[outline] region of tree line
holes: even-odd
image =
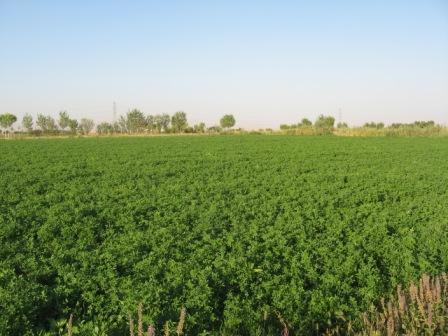
[[[50,115],[38,114],[36,120],[29,114],[24,114],[21,123],[21,131],[14,130],[13,126],[17,123],[18,119],[15,115],[8,113],[0,114],[0,126],[3,134],[18,133],[24,133],[34,135],[59,135],[63,134],[74,135],[89,135],[94,129],[98,135],[127,134],[146,134],[151,133],[155,134],[168,133],[217,133],[230,130],[236,123],[233,114],[226,114],[220,120],[218,125],[207,127],[203,121],[192,125],[188,122],[186,113],[182,111],[175,112],[173,115],[165,114],[146,115],[138,109],[133,109],[122,115],[115,122],[101,122],[97,124],[91,119],[85,118],[78,120],[70,117],[67,111],[60,111],[57,120]],[[284,133],[304,135],[331,134],[337,131],[341,132],[362,129],[366,131],[371,130],[377,132],[381,131],[396,132],[424,131],[429,132],[445,129],[433,121],[416,121],[412,123],[393,123],[387,126],[382,122],[367,122],[361,127],[351,127],[345,122],[337,122],[333,116],[319,115],[317,119],[313,122],[306,117],[297,123],[280,125],[280,131]],[[272,133],[271,129],[261,130],[262,131]]]
[[[280,129],[285,131],[290,130],[300,129],[307,128],[313,128],[317,129],[326,130],[330,132],[335,129],[341,129],[350,128],[346,122],[338,122],[335,126],[335,118],[331,116],[320,115],[313,124],[308,118],[304,118],[299,122],[295,124],[284,124],[280,125]],[[443,127],[437,124],[433,121],[416,121],[412,123],[393,123],[387,126],[382,122],[368,122],[363,125],[362,128],[371,129],[376,129],[378,130],[386,128],[391,129],[416,128],[425,129],[430,128]]]
[[[299,123],[295,124],[284,124],[280,125],[280,130],[286,131],[289,130],[301,129],[308,128],[312,128],[321,130],[321,131],[330,133],[333,130],[335,122],[335,118],[331,116],[319,115],[319,116],[314,123],[307,118],[303,118]]]
[[[182,111],[178,111],[172,115],[166,114],[146,115],[138,109],[134,109],[121,116],[114,122],[101,122],[96,125],[96,134],[120,134],[161,133],[198,133],[227,131],[236,125],[236,120],[232,114],[227,114],[222,117],[219,122],[219,126],[215,126],[207,127],[204,122],[191,125],[188,122],[186,113]],[[22,131],[31,134],[48,134],[52,135],[61,134],[79,134],[86,135],[91,133],[95,128],[95,123],[92,119],[84,118],[79,120],[71,118],[67,111],[60,111],[57,120],[50,115],[38,114],[36,120],[29,114],[25,114],[22,119],[21,124]],[[14,132],[13,126],[18,120],[16,116],[10,113],[0,114],[0,126],[4,134]]]

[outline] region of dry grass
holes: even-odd
[[[186,309],[184,308],[182,308],[181,311],[178,324],[176,330],[177,335],[179,336],[183,334],[183,331],[185,323],[186,313]]]
[[[143,308],[143,303],[139,303],[137,311],[137,336],[144,336]],[[184,331],[186,316],[186,309],[182,307],[180,314],[179,321],[177,325],[176,332],[177,336],[183,335]],[[129,314],[129,332],[130,336],[135,336],[135,328],[134,321],[131,314]],[[146,336],[156,336],[156,330],[153,325],[149,325],[147,328]],[[171,333],[170,323],[167,321],[165,321],[163,333],[165,336],[169,336]]]
[[[73,332],[73,314],[70,314],[70,316],[66,326],[67,328],[67,334],[68,336],[72,336]]]
[[[407,137],[420,136],[427,137],[436,136],[434,137],[443,136],[448,136],[448,128],[440,126],[436,126],[432,127],[428,127],[424,128],[416,127],[385,128],[380,129],[364,127],[343,128],[339,129],[334,129],[333,134],[339,136],[366,137],[372,136],[379,137],[385,136],[394,137]]]
[[[344,327],[327,331],[326,335],[330,336],[341,335],[371,336],[382,335],[392,336],[399,335],[415,336],[418,335],[448,335],[448,276],[445,274],[433,277],[424,274],[417,285],[412,283],[407,290],[403,290],[400,285],[397,287],[396,294],[388,301],[381,299],[378,307],[372,307],[370,311],[362,314],[361,326],[352,331],[350,323]]]
[[[378,336],[382,335],[391,336],[405,335],[409,336],[426,335],[448,335],[448,275],[444,273],[442,275],[431,277],[424,273],[418,284],[411,284],[405,291],[401,286],[397,287],[395,295],[391,296],[389,300],[382,298],[377,306],[372,306],[370,310],[362,315],[358,321],[347,320],[344,324],[326,331],[324,335],[331,336],[349,335],[354,336]],[[271,315],[280,323],[279,336],[289,336],[291,327],[277,310]],[[187,311],[182,307],[175,331],[176,335],[180,336],[184,334]],[[143,304],[139,303],[137,311],[137,336],[144,336]],[[165,321],[163,330],[158,334],[168,336],[172,333],[171,322]],[[135,325],[131,314],[129,314],[129,336],[135,336]],[[67,335],[72,336],[73,314],[66,323]],[[147,325],[146,336],[156,336],[156,330],[153,325]],[[269,313],[265,311],[263,317],[264,322],[268,319]]]
[[[278,319],[282,326],[281,335],[282,336],[289,336],[289,330],[288,325],[284,318],[282,316],[277,310],[276,313]]]

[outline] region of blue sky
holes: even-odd
[[[97,121],[112,119],[112,105],[115,100],[119,114],[135,107],[149,114],[185,111],[191,122],[204,121],[209,125],[216,124],[223,113],[234,113],[238,126],[249,128],[277,127],[282,123],[294,123],[304,117],[315,119],[320,113],[333,115],[355,125],[370,121],[394,122],[432,119],[442,123],[448,123],[448,0],[406,1],[117,1],[42,1],[0,0],[0,112],[10,112],[18,115],[43,113],[56,116],[59,110],[67,110],[74,118],[89,117]]]

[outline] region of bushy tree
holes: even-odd
[[[348,128],[348,124],[344,122],[338,122],[337,127],[339,129],[344,129]]]
[[[5,130],[8,128],[11,128],[13,124],[17,121],[17,117],[14,115],[10,113],[5,113],[0,115],[0,127]]]
[[[118,133],[122,132],[121,127],[120,129],[120,124],[116,121],[112,124],[113,130],[114,133]]]
[[[154,118],[153,123],[154,121],[154,130],[158,132],[159,134],[162,130],[162,126],[161,115],[155,115]]]
[[[152,132],[155,130],[156,130],[155,116],[153,115],[149,115],[146,117],[146,121],[147,129]]]
[[[159,133],[163,131],[166,132],[169,130],[170,120],[171,122],[171,117],[167,114],[158,114],[154,116],[154,129]]]
[[[205,123],[201,122],[199,123],[194,125],[193,130],[196,133],[204,133],[206,128],[206,127]]]
[[[105,122],[103,122],[97,125],[97,133],[100,134],[110,134],[114,133],[114,127],[111,123]]]
[[[328,116],[320,115],[317,119],[314,124],[315,128],[321,129],[325,131],[330,131],[333,129],[335,121],[335,118],[331,116]]]
[[[396,129],[403,127],[404,127],[408,124],[398,123],[393,123],[389,125],[389,128]]]
[[[46,116],[42,114],[38,114],[37,117],[36,125],[45,133],[55,132],[57,130],[57,126],[55,120],[50,116]]]
[[[71,133],[74,134],[76,134],[78,129],[79,124],[77,120],[75,119],[70,119],[68,125],[69,128]]]
[[[212,126],[207,128],[207,132],[212,133],[218,133],[222,131],[222,128],[219,126]]]
[[[33,128],[33,119],[31,115],[29,114],[25,114],[22,119],[22,126],[27,132],[31,132]]]
[[[307,118],[303,118],[299,124],[299,126],[306,127],[312,126],[312,122],[308,119]]]
[[[63,130],[65,130],[68,126],[69,128],[70,120],[71,120],[67,112],[68,111],[60,111],[59,114],[59,119],[58,123],[60,128]]]
[[[169,131],[171,117],[167,114],[162,114],[160,120],[161,126],[163,131],[167,132],[168,131]]]
[[[186,113],[182,111],[177,111],[171,118],[171,124],[173,132],[177,133],[181,132],[184,132],[188,126],[187,117]]]
[[[128,132],[133,133],[138,133],[142,132],[146,129],[147,125],[147,120],[145,116],[141,111],[137,109],[132,109],[134,110],[129,111],[126,116],[126,127]]]
[[[220,121],[220,124],[222,128],[226,129],[230,128],[234,126],[236,122],[234,116],[230,114],[227,114],[223,116]]]
[[[127,118],[124,116],[120,116],[118,121],[117,124],[119,128],[121,133],[125,133],[129,131],[128,128]]]
[[[430,120],[432,121],[415,121],[414,124],[416,127],[425,128],[435,127],[436,126],[434,121]]]
[[[79,130],[80,130],[82,134],[88,134],[93,130],[94,126],[95,125],[93,120],[91,119],[84,118],[80,120],[79,126]]]
[[[371,122],[367,122],[369,123],[365,123],[363,127],[367,128],[380,129],[384,128],[384,123],[380,122],[379,123]]]

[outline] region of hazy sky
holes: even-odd
[[[298,122],[303,117],[314,119],[320,114],[330,114],[338,118],[340,109],[344,120],[356,125],[369,121],[395,122],[431,119],[448,124],[448,0],[393,1],[168,1],[42,1],[0,0],[0,112],[10,112],[18,115],[44,113],[56,116],[59,110],[67,110],[74,118],[89,117],[97,120],[112,120],[113,100],[117,103],[118,115],[135,106],[147,114],[186,112],[191,123],[204,120],[208,125],[216,124],[223,113],[234,113],[238,126],[249,128],[277,127],[282,123]]]

